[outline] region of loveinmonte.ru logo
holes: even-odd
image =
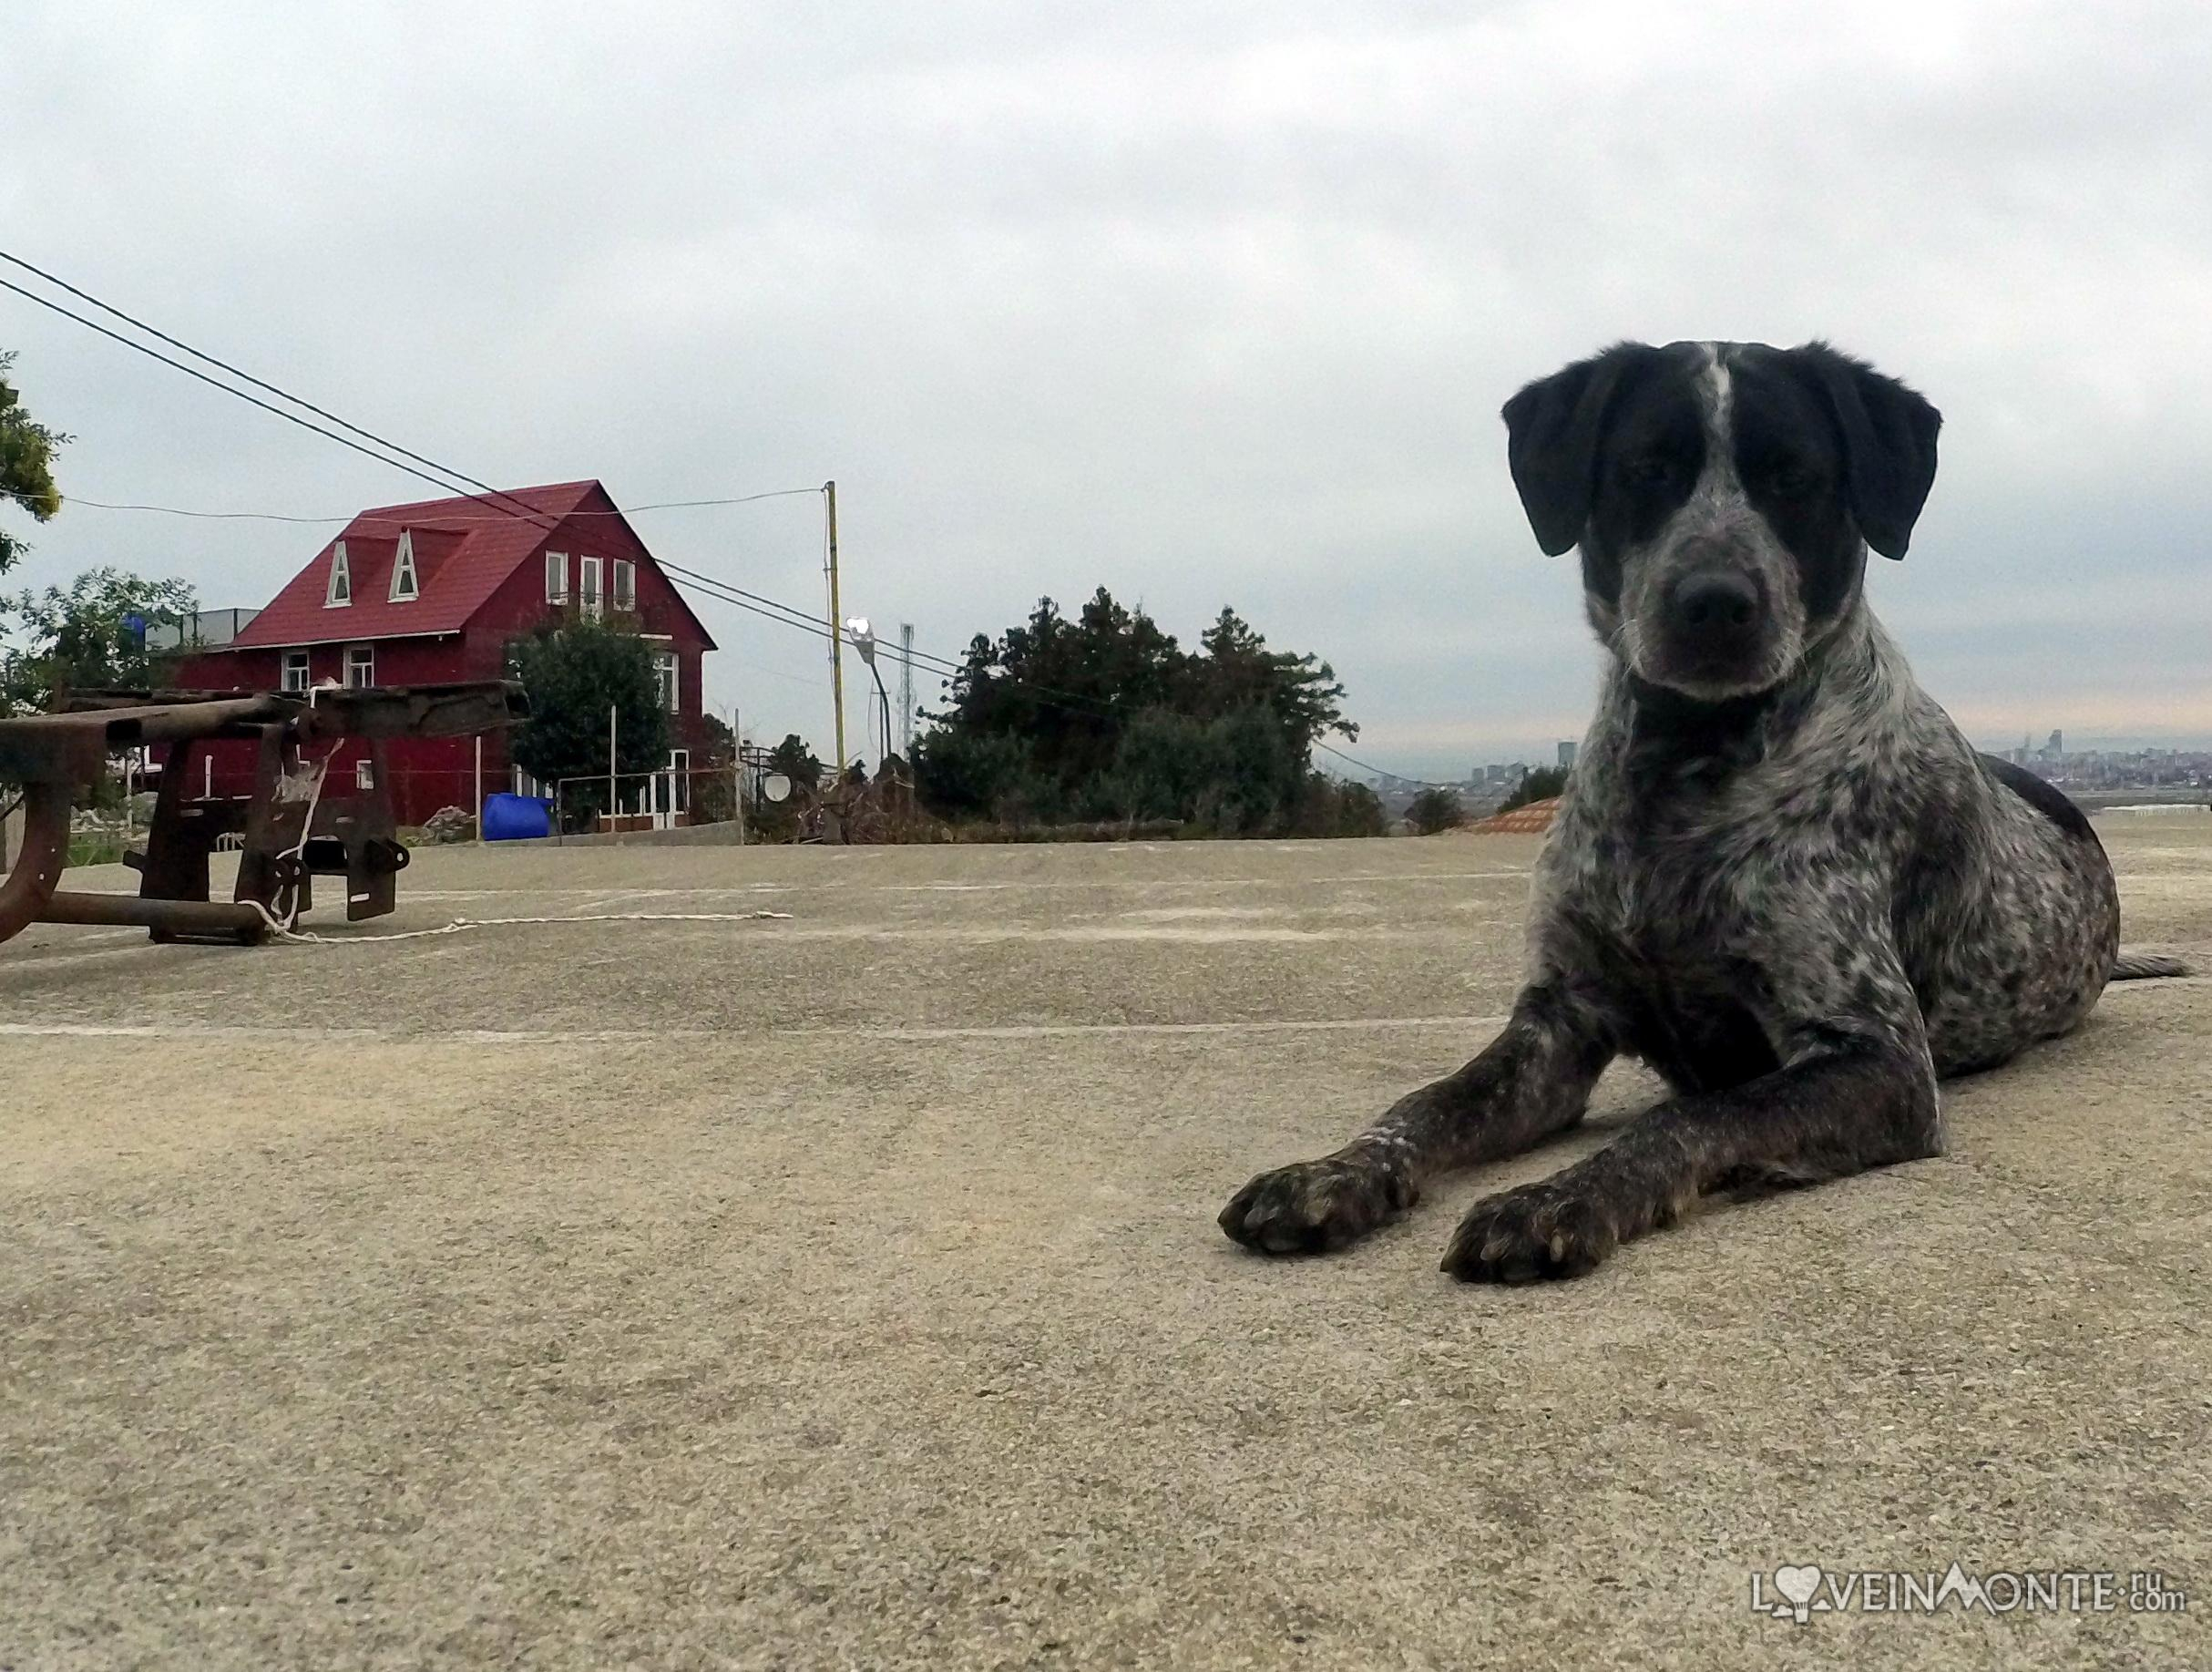
[[[2186,1590],[2161,1572],[2104,1572],[2089,1570],[2000,1570],[1969,1575],[1955,1559],[1943,1573],[1871,1570],[1832,1571],[1815,1564],[1785,1564],[1750,1576],[1750,1604],[1754,1611],[1807,1625],[1817,1613],[1935,1613],[1951,1609],[2004,1615],[2014,1613],[2175,1613],[2187,1610]]]

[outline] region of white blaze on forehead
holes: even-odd
[[[1733,388],[1726,345],[1713,341],[1700,344],[1705,360],[1698,377],[1706,444],[1706,459],[1702,476],[1707,487],[1733,482],[1735,475],[1733,433]]]

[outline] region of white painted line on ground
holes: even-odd
[[[1101,1035],[1188,1035],[1380,1031],[1449,1027],[1457,1029],[1502,1026],[1505,1015],[1186,1022],[1181,1023],[1010,1024],[931,1028],[824,1027],[781,1030],[777,1032],[812,1037],[861,1037],[886,1041],[1018,1040]]]
[[[354,1043],[365,1042],[535,1046],[629,1042],[657,1043],[713,1040],[763,1042],[785,1039],[861,1039],[887,1041],[1025,1040],[1101,1035],[1159,1036],[1254,1034],[1497,1027],[1507,1018],[1496,1015],[1136,1023],[1047,1023],[934,1027],[859,1025],[779,1028],[754,1032],[723,1030],[399,1030],[364,1028],[251,1026],[180,1021],[148,1023],[0,1022],[0,1039],[47,1039]]]
[[[1393,874],[1368,873],[1319,877],[1113,878],[896,885],[829,880],[813,883],[759,883],[717,887],[643,888],[621,891],[626,899],[821,892],[840,895],[891,893],[1066,892],[1281,887],[1307,887],[1330,885],[1528,879],[1531,871],[1523,867],[1508,870]],[[502,898],[603,897],[607,888],[536,887],[520,884],[507,888],[410,888],[404,898],[415,902]]]
[[[558,1030],[458,1029],[455,1030],[251,1026],[181,1021],[134,1023],[0,1021],[0,1039],[46,1039],[353,1042],[541,1046],[564,1044],[692,1042],[713,1040],[759,1043],[785,1040],[865,1040],[921,1042],[1119,1036],[1128,1037],[1381,1031],[1446,1028],[1470,1030],[1501,1027],[1508,1016],[1494,1014],[1285,1020],[1232,1020],[1183,1022],[1019,1023],[938,1027],[871,1024],[800,1026],[753,1031],[706,1029]],[[2117,995],[2212,988],[2212,976],[2119,983],[2106,990],[2104,1002]]]

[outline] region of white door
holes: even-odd
[[[679,749],[671,753],[668,769],[650,779],[649,790],[654,829],[674,828],[689,809],[689,751]]]

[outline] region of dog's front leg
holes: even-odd
[[[1918,1030],[1908,1036],[1829,1045],[1775,1072],[1726,1091],[1673,1098],[1643,1114],[1612,1144],[1548,1179],[1486,1198],[1469,1211],[1444,1257],[1441,1269],[1465,1280],[1514,1282],[1582,1275],[1607,1257],[1618,1244],[1675,1219],[1701,1193],[1743,1180],[1807,1185],[1941,1152],[1941,1133],[1934,1072]]]
[[[1218,1219],[1233,1240],[1268,1254],[1318,1252],[1343,1246],[1414,1205],[1426,1178],[1517,1153],[1580,1119],[1591,1089],[1615,1051],[1610,1022],[1596,1003],[1558,981],[1539,981],[1523,990],[1503,1031],[1489,1048],[1457,1072],[1400,1099],[1379,1121],[1331,1155],[1260,1174],[1234,1196]]]

